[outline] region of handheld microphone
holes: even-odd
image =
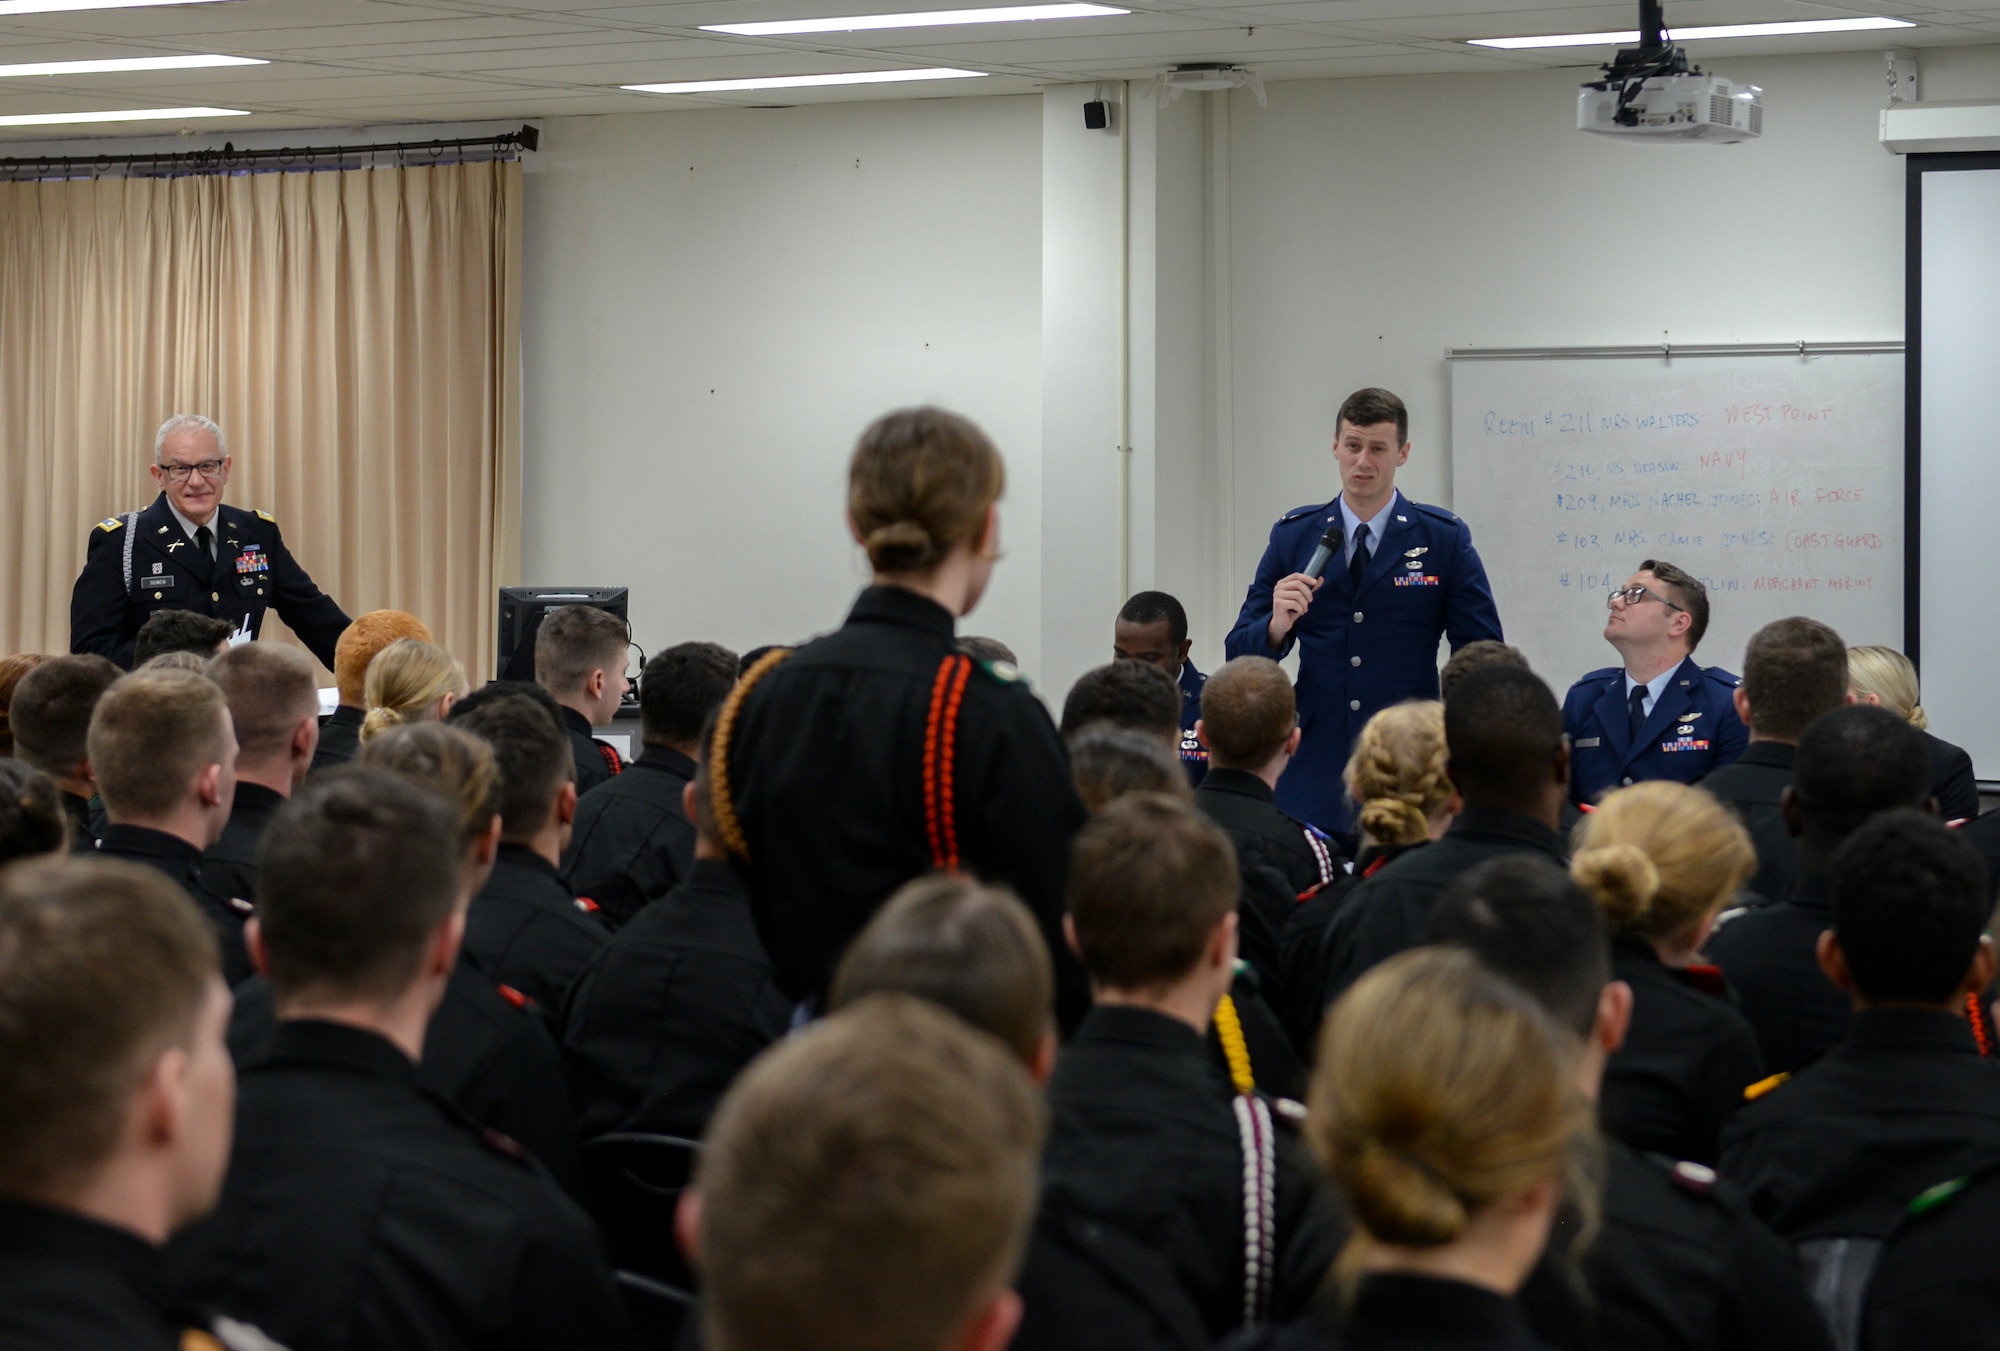
[[[1321,577],[1331,559],[1342,549],[1344,541],[1343,522],[1337,517],[1320,539],[1304,571],[1306,577],[1317,580]]]

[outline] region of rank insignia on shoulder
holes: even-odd
[[[115,516],[99,522],[96,528],[107,532],[119,529],[123,523],[121,518]]]
[[[1718,1175],[1713,1169],[1701,1164],[1689,1161],[1682,1161],[1674,1164],[1668,1171],[1671,1182],[1680,1189],[1696,1195],[1709,1195],[1718,1181]]]
[[[535,1001],[528,995],[509,985],[502,983],[496,985],[497,992],[510,1004],[517,1009],[526,1009],[534,1005]]]
[[[1745,1102],[1756,1101],[1785,1082],[1791,1077],[1789,1072],[1780,1072],[1750,1085],[1743,1090],[1743,1097]]]
[[[256,913],[252,901],[236,897],[230,897],[227,902],[231,909],[241,914],[250,915]]]
[[[480,1129],[480,1140],[492,1152],[518,1163],[525,1163],[528,1157],[525,1148],[510,1137],[495,1129],[489,1127]]]
[[[980,668],[995,679],[1008,684],[1020,683],[1024,678],[1016,664],[1003,660],[977,662]]]
[[[1948,1204],[1969,1186],[1973,1180],[1970,1176],[1961,1176],[1935,1185],[1920,1193],[1909,1202],[1907,1212],[1911,1217],[1919,1216]]]
[[[275,517],[269,513],[260,509],[255,509],[254,513],[258,518],[266,522],[275,523]]]

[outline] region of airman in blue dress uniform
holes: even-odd
[[[1334,449],[1343,489],[1334,501],[1295,509],[1278,521],[1225,648],[1228,656],[1284,657],[1297,644],[1301,653],[1296,686],[1303,743],[1277,787],[1276,803],[1285,813],[1327,831],[1345,831],[1354,808],[1341,782],[1354,739],[1376,710],[1407,699],[1435,699],[1439,695],[1437,649],[1441,636],[1455,649],[1472,640],[1502,638],[1498,611],[1467,525],[1447,510],[1405,499],[1394,489],[1394,471],[1408,459],[1407,411],[1401,400],[1386,390],[1364,389],[1349,397],[1338,414]],[[1342,545],[1317,581],[1303,574],[1322,536],[1334,524],[1342,527]]]
[[[1576,803],[1591,803],[1610,790],[1642,780],[1665,779],[1689,784],[1734,761],[1748,744],[1749,734],[1733,706],[1739,677],[1720,668],[1703,668],[1691,658],[1708,625],[1708,600],[1701,581],[1670,563],[1648,559],[1622,589],[1610,593],[1605,637],[1624,657],[1623,665],[1590,672],[1572,686],[1564,701],[1564,728],[1571,740],[1571,793]]]
[[[152,474],[162,492],[148,508],[101,521],[91,532],[85,564],[72,590],[71,651],[99,653],[130,669],[138,630],[157,610],[182,609],[229,621],[245,639],[257,638],[266,611],[273,608],[328,670],[334,666],[334,648],[350,619],[315,583],[286,547],[276,520],[266,513],[221,505],[231,462],[216,424],[196,415],[175,415],[159,430]]]
[[[1139,660],[1158,666],[1174,678],[1183,696],[1178,749],[1191,786],[1199,786],[1206,774],[1209,756],[1194,727],[1200,719],[1200,699],[1207,677],[1197,669],[1189,657],[1192,645],[1185,610],[1176,597],[1158,590],[1133,594],[1121,610],[1114,625],[1114,660]]]

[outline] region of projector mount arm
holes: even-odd
[[[1638,117],[1629,105],[1642,89],[1645,80],[1663,75],[1700,74],[1699,70],[1690,66],[1683,50],[1669,41],[1664,22],[1662,0],[1639,0],[1639,46],[1621,49],[1612,63],[1604,65],[1605,79],[1591,87],[1606,89],[1616,86],[1619,91],[1618,107],[1612,118],[1621,125],[1635,125]]]

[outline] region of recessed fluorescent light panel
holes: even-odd
[[[91,10],[154,7],[199,3],[214,3],[218,0],[0,0],[0,17],[30,14],[74,12]]]
[[[269,64],[265,60],[214,54],[126,58],[0,65],[0,78],[126,72],[142,72]]]
[[[207,107],[177,107],[168,108],[32,114],[0,116],[0,126],[27,126],[162,120],[185,120],[248,115],[247,111]]]
[[[701,26],[704,31],[750,36],[846,32],[888,29],[1017,22],[1125,15],[1130,10],[1092,3],[1057,3],[938,11],[755,22]]]
[[[807,88],[985,77],[986,72],[946,68],[913,69],[832,74],[696,81],[622,86],[625,90],[654,93],[723,93],[772,89]]]
[[[1855,32],[1915,27],[1912,22],[1886,17],[1777,22],[1691,27],[1675,27],[1669,30],[1669,40],[1675,42],[1710,39]],[[1579,46],[1621,45],[1638,42],[1640,34],[1635,30],[1624,31],[1469,40],[1469,45],[1511,50]]]

